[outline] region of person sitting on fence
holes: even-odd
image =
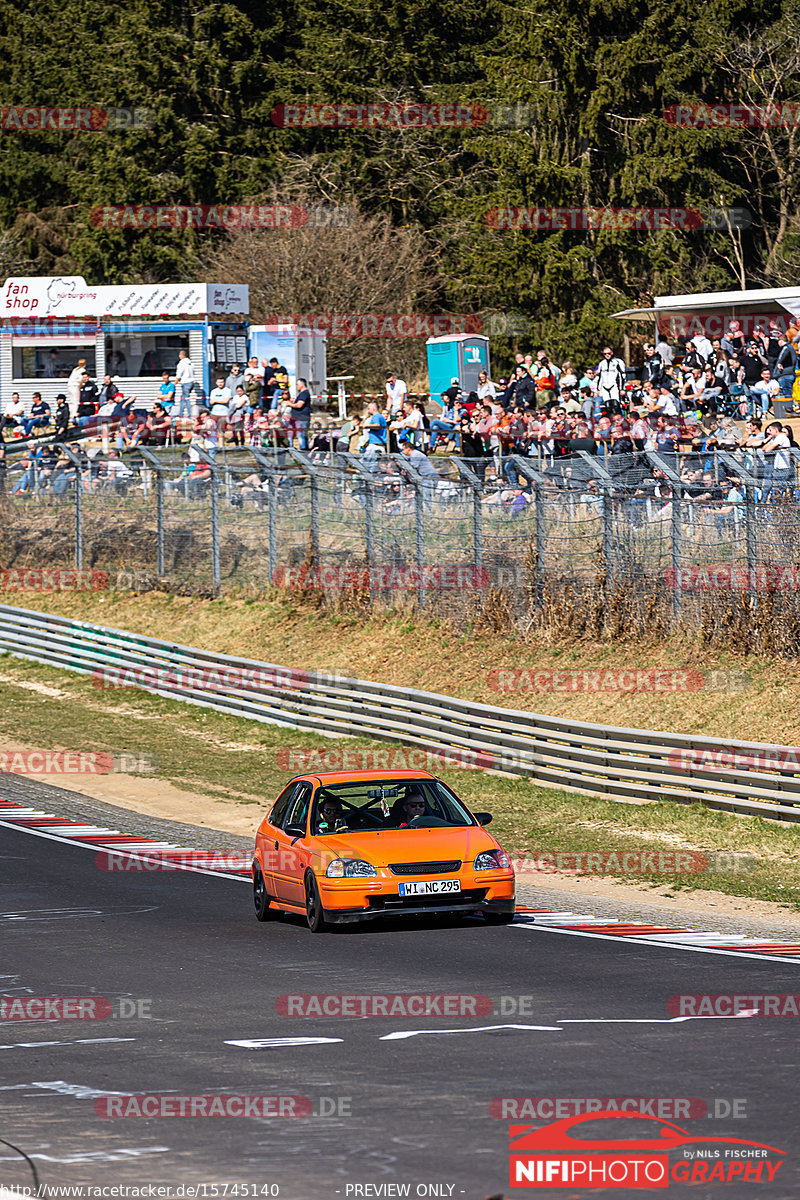
[[[6,408],[2,424],[3,429],[10,428],[14,428],[21,425],[25,415],[25,408],[24,404],[21,400],[18,392],[14,392],[9,403]]]
[[[34,428],[45,428],[50,425],[51,417],[51,407],[47,402],[42,400],[40,392],[34,392],[33,397],[33,401],[29,417],[23,419],[22,423],[25,436],[29,438]]]
[[[250,445],[259,448],[265,448],[272,445],[271,428],[272,428],[270,420],[267,416],[262,415],[255,418],[254,426],[251,431],[250,436]]]
[[[11,489],[11,495],[23,494],[32,489],[36,481],[41,455],[41,447],[31,451],[19,464],[23,472],[20,478],[16,481]]]
[[[146,441],[148,430],[148,416],[145,410],[139,410],[129,415],[126,423],[120,425],[117,441],[117,448],[121,450],[134,449]],[[123,444],[120,446],[120,439]]]

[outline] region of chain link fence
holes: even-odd
[[[189,457],[174,448],[92,459],[69,447],[55,466],[8,474],[2,500],[4,535],[0,551],[6,590],[13,589],[14,572],[56,566],[105,571],[113,586],[145,589],[157,585],[184,593],[259,596],[272,586],[330,597],[355,596],[397,604],[400,600],[453,613],[487,611],[487,601],[518,614],[541,602],[548,587],[575,599],[618,589],[639,597],[658,596],[676,617],[710,593],[795,596],[800,573],[800,509],[795,448],[791,468],[779,470],[720,451],[661,456],[648,451],[596,457],[583,453],[551,458],[394,455],[313,454],[253,447],[230,452],[215,461],[199,450]]]

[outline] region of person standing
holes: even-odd
[[[390,372],[386,377],[386,391],[388,402],[389,413],[393,418],[399,416],[408,395],[406,382],[398,378],[394,372]]]
[[[597,367],[599,392],[604,402],[604,406],[607,412],[612,413],[620,410],[620,400],[625,384],[625,373],[626,369],[623,360],[615,356],[611,348],[607,346],[603,350],[603,355]]]
[[[296,431],[298,440],[298,449],[304,451],[308,449],[308,435],[311,413],[311,394],[305,379],[298,379],[298,388],[296,399],[291,403],[293,427]]]
[[[195,382],[195,375],[193,365],[186,350],[182,349],[179,352],[179,357],[175,372],[174,381],[176,388],[180,388],[178,418],[185,416],[191,417],[191,392]]]
[[[86,360],[82,357],[78,362],[77,366],[72,370],[68,378],[67,385],[67,392],[70,411],[70,414],[73,419],[76,417],[80,400],[81,387],[84,374],[89,374],[86,371]]]

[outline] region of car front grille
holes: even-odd
[[[447,860],[445,861],[389,864],[389,869],[393,874],[402,876],[438,874],[451,874],[457,872],[462,866],[462,860]]]
[[[439,909],[451,910],[466,909],[480,905],[486,897],[486,889],[474,889],[457,893],[453,893],[406,897],[388,896],[370,897],[368,902],[369,908],[372,912],[398,913],[404,910],[421,911],[435,911]]]

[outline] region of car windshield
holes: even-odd
[[[472,825],[476,823],[455,794],[440,781],[428,779],[406,779],[389,781],[377,779],[321,785],[317,792],[312,819],[312,828],[316,834],[327,834]]]

